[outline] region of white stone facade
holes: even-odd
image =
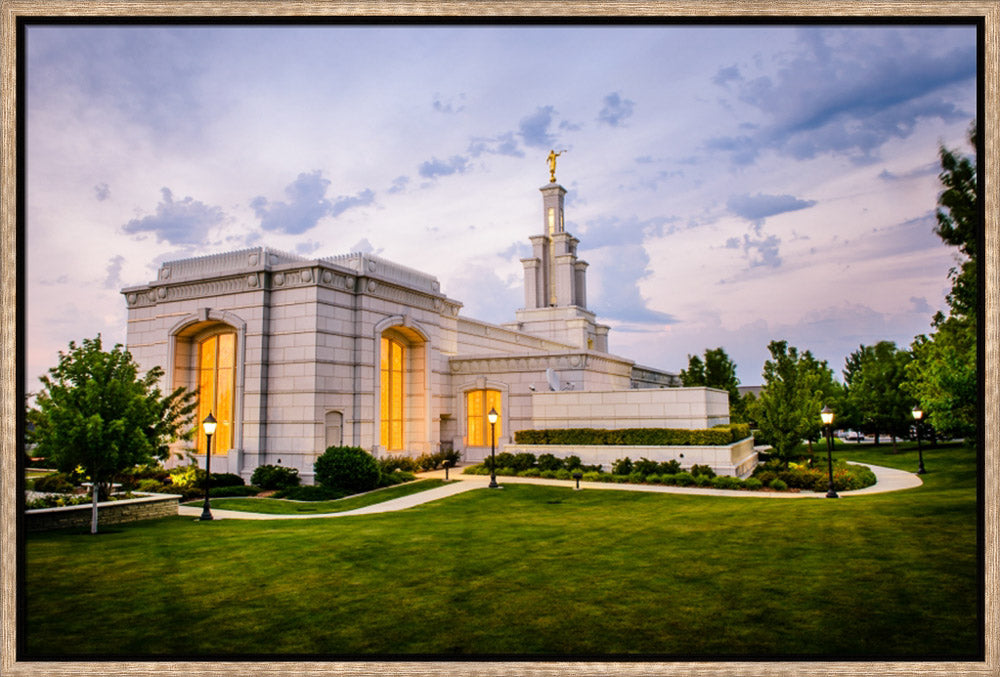
[[[226,332],[235,334],[231,451],[222,457],[213,454],[212,469],[249,476],[259,464],[295,466],[307,482],[311,480],[314,459],[332,444],[357,445],[379,456],[389,453],[381,427],[389,415],[383,411],[381,340],[388,338],[403,346],[401,444],[397,452],[414,455],[456,448],[472,461],[490,447],[470,443],[465,398],[470,391],[488,389],[499,393],[501,414],[500,447],[513,441],[513,432],[534,427],[625,427],[660,426],[702,428],[729,421],[724,393],[707,389],[679,389],[677,376],[607,353],[607,331],[585,307],[585,265],[575,259],[576,240],[558,229],[538,251],[543,257],[525,264],[526,271],[547,269],[561,276],[558,285],[540,274],[529,283],[537,300],[540,285],[555,294],[555,305],[522,308],[515,322],[500,326],[460,316],[461,302],[444,295],[436,277],[363,253],[311,260],[262,247],[164,263],[155,281],[122,290],[128,309],[127,347],[144,369],[159,365],[166,369],[166,387],[199,388],[198,346],[208,337]],[[562,223],[561,187],[553,184],[542,189],[547,224],[551,205],[559,208],[552,223]],[[553,373],[564,392],[548,392]],[[560,260],[550,258],[560,245],[567,248]]]

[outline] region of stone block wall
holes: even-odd
[[[164,517],[177,515],[180,496],[175,495],[159,494],[151,494],[139,498],[117,501],[102,502],[98,504],[98,527]],[[90,527],[92,515],[92,504],[81,505],[29,510],[25,511],[25,522],[27,531],[31,532],[76,527]]]
[[[695,387],[691,388],[636,389],[630,390],[538,392],[532,394],[533,429],[593,428],[616,429],[639,427],[653,427],[695,429],[705,429],[729,423],[728,393],[714,388]]]

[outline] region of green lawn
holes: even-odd
[[[268,498],[212,498],[210,504],[212,509],[241,511],[268,514],[302,514],[311,513],[318,514],[344,512],[443,486],[446,482],[441,479],[425,479],[385,488],[335,500],[321,501],[296,501]],[[195,500],[187,504],[200,508],[204,502]]]
[[[80,531],[30,534],[26,551],[26,657],[213,656],[312,654],[331,657],[441,655],[540,656],[797,657],[896,659],[916,658],[971,659],[979,654],[976,471],[974,450],[954,447],[925,451],[925,486],[904,492],[826,499],[729,498],[508,484],[502,491],[476,490],[404,511],[339,519],[199,522],[178,517],[113,528],[93,537]],[[837,452],[846,459],[909,468],[917,452],[852,447]]]

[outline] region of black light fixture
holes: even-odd
[[[922,458],[921,423],[923,416],[923,412],[917,404],[912,411],[912,415],[915,420],[918,445],[919,465],[917,474],[924,474],[925,472],[924,463]]]
[[[578,471],[573,472],[572,476],[576,482],[575,490],[579,490],[580,489],[580,485],[579,484],[582,477],[582,472]]]
[[[445,480],[448,481],[449,477],[449,469],[451,466],[451,460],[445,460],[443,464],[445,471]]]
[[[500,488],[496,481],[495,443],[495,425],[499,416],[495,409],[492,406],[489,412],[488,411],[487,418],[491,427],[490,437],[491,441],[491,480],[488,488]]]
[[[820,413],[822,422],[826,427],[826,431],[828,455],[828,468],[829,480],[828,491],[826,495],[827,498],[837,498],[839,497],[834,488],[832,472],[832,425],[834,418],[834,411],[825,405],[823,409]]]
[[[211,439],[217,428],[217,422],[211,412],[203,421],[202,426],[207,439],[206,452],[206,464],[205,489],[203,511],[199,519],[202,521],[209,521],[214,519],[210,511],[209,492],[210,479]]]

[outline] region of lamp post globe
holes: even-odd
[[[917,405],[912,411],[912,415],[915,421],[918,445],[919,466],[917,474],[922,474],[926,473],[922,456],[921,423],[923,416],[923,412]]]
[[[495,425],[498,419],[498,414],[493,407],[487,414],[487,418],[490,424],[491,456],[491,480],[488,488],[500,488],[496,481],[495,447]]]
[[[211,412],[203,421],[201,425],[206,436],[206,465],[205,488],[203,510],[199,520],[204,521],[214,520],[210,510],[209,494],[210,476],[211,446],[211,439],[216,430],[217,422]]]
[[[837,498],[839,497],[834,488],[832,472],[832,425],[834,418],[834,411],[825,405],[823,409],[820,413],[822,422],[826,427],[827,446],[828,456],[828,474],[829,480],[828,487],[827,498]]]

